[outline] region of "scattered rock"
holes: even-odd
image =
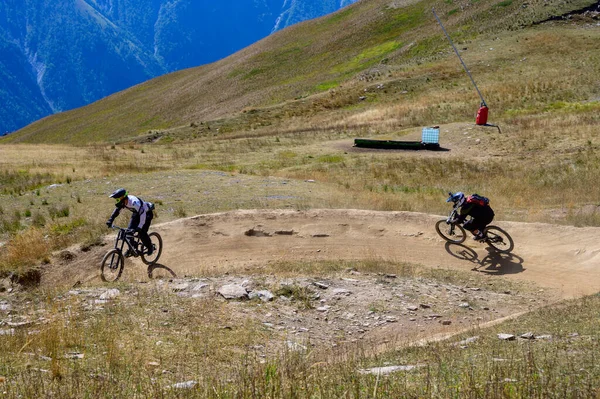
[[[249,294],[249,299],[251,299],[258,298],[264,302],[272,301],[274,298],[274,296],[270,291],[266,290],[262,290],[258,291],[254,291]]]
[[[442,323],[440,324],[445,325],[451,325],[452,321],[450,320],[444,320],[440,322]]]
[[[239,285],[233,284],[229,284],[221,287],[217,292],[221,295],[226,299],[244,299],[248,298],[248,294],[245,288]]]
[[[172,290],[175,292],[179,292],[187,290],[189,287],[189,283],[184,283],[186,282],[182,283],[176,284],[172,286]]]
[[[297,342],[287,340],[286,342],[288,349],[292,350],[293,351],[306,351],[307,349],[307,347]]]
[[[197,381],[191,380],[189,381],[181,382],[173,384],[174,385],[169,386],[169,388],[174,389],[189,389],[193,388],[197,385]]]
[[[195,285],[195,286],[191,288],[191,291],[200,291],[207,287],[209,287],[209,285],[205,283],[199,283]]]
[[[399,365],[397,366],[392,366],[378,367],[367,369],[362,369],[358,371],[362,374],[366,374],[385,375],[395,372],[400,371],[410,371],[416,368],[421,367],[421,365]]]
[[[120,292],[118,289],[114,288],[113,289],[109,289],[107,290],[99,296],[99,299],[102,300],[108,300],[117,298],[120,294]]]
[[[512,334],[500,333],[496,335],[498,336],[498,338],[502,340],[514,340],[517,338]]]
[[[261,230],[257,230],[253,228],[252,228],[243,233],[247,236],[258,237],[269,237],[272,235],[268,233]]]
[[[6,323],[6,324],[11,327],[18,328],[28,326],[34,324],[32,323],[34,322],[30,321],[12,322],[10,321]]]
[[[466,339],[461,341],[457,343],[457,345],[464,346],[469,344],[472,343],[476,342],[479,338],[479,336],[475,336],[467,338]]]
[[[295,234],[294,230],[279,230],[274,232],[275,235],[293,235]]]
[[[319,282],[314,282],[313,284],[319,288],[324,289],[330,288],[329,287],[329,285],[325,283]]]
[[[521,335],[520,334],[520,338],[525,339],[535,339],[533,332],[528,332]]]
[[[333,295],[349,296],[353,293],[349,290],[341,288],[337,288],[333,290]]]

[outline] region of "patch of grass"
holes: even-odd
[[[181,207],[177,207],[174,211],[174,215],[178,218],[183,218],[187,216],[187,214],[184,208],[180,206]]]
[[[348,7],[339,11],[338,11],[332,15],[325,18],[324,21],[324,25],[328,26],[335,25],[336,25],[345,20],[347,20],[354,14],[356,10],[354,8]]]
[[[506,1],[502,1],[496,4],[497,7],[507,7],[513,4],[513,0],[504,0]]]
[[[380,61],[387,54],[397,49],[401,46],[401,43],[394,41],[390,41],[369,48],[363,51],[352,59],[342,64],[338,65],[333,68],[333,73],[344,74],[363,69]]]
[[[218,374],[207,371],[220,369],[221,375],[235,376],[239,362],[245,358],[252,363],[256,360],[251,349],[243,349],[265,344],[269,335],[255,323],[236,317],[228,311],[226,304],[216,304],[212,301],[194,300],[180,300],[156,291],[143,291],[143,298],[153,297],[152,301],[133,296],[134,303],[128,304],[116,299],[104,307],[91,310],[92,318],[88,319],[84,312],[85,303],[68,294],[61,301],[41,300],[31,304],[31,310],[44,312],[49,320],[36,334],[36,340],[28,339],[28,335],[19,333],[4,337],[1,344],[4,353],[0,354],[3,381],[16,396],[42,396],[50,390],[64,397],[131,397],[136,395],[174,397],[181,392],[168,387],[179,382],[195,380],[199,385],[186,393],[201,394],[206,383],[211,386]],[[25,374],[28,367],[48,370]],[[27,348],[27,356],[19,348]],[[139,330],[140,323],[147,327]]]
[[[29,269],[37,267],[41,260],[48,257],[50,253],[51,245],[48,240],[44,235],[44,231],[36,228],[31,228],[15,235],[0,252],[0,275],[5,276],[11,273],[19,274],[21,275],[26,274]]]
[[[275,291],[275,295],[286,297],[298,303],[299,307],[302,309],[310,309],[314,308],[312,302],[315,298],[315,293],[307,287],[300,286],[296,285],[283,285]]]
[[[80,228],[86,225],[87,221],[83,218],[77,218],[79,219],[72,220],[65,223],[53,223],[50,227],[50,231],[55,234],[60,235],[66,235],[71,234]]]
[[[256,76],[256,75],[263,74],[265,71],[263,69],[259,68],[255,68],[251,70],[243,75],[242,74],[242,79],[250,79]]]
[[[33,173],[33,174],[23,170],[17,171],[3,170],[5,171],[0,172],[0,194],[19,194],[29,190],[34,189],[43,185],[52,184],[57,178],[48,173]]]
[[[53,206],[49,206],[48,211],[49,214],[52,219],[69,217],[70,209],[68,205],[63,205],[59,207]]]
[[[16,209],[12,215],[13,216],[8,216],[0,215],[0,233],[14,233],[22,228],[21,219],[21,213]]]
[[[317,92],[326,91],[335,88],[339,85],[339,82],[335,81],[331,81],[327,82],[319,83],[315,88],[315,89]]]
[[[600,373],[594,365],[595,359],[594,353],[598,348],[598,334],[592,308],[600,301],[597,295],[560,306],[545,308],[528,315],[492,328],[470,332],[448,342],[433,343],[424,347],[401,350],[395,355],[379,358],[377,364],[420,364],[424,365],[407,374],[403,388],[412,395],[428,397],[433,394],[430,387],[436,385],[436,395],[446,396],[455,394],[466,395],[484,395],[488,397],[512,397],[533,396],[552,397],[556,395],[570,395],[593,396],[597,393],[595,388],[600,380]],[[504,341],[498,339],[496,333],[510,333],[518,336],[527,332],[547,338],[526,340]],[[395,392],[395,385],[384,382],[386,386],[381,392],[384,396]],[[474,336],[478,338],[471,343],[456,344],[460,341]]]
[[[27,304],[30,312],[45,315],[43,325],[24,326],[16,332],[2,337],[0,356],[3,380],[15,395],[43,395],[51,391],[66,397],[131,397],[135,395],[173,397],[187,396],[205,398],[219,396],[287,398],[334,397],[427,397],[484,396],[489,398],[574,396],[595,397],[600,379],[600,370],[596,367],[599,338],[597,316],[600,299],[597,295],[544,308],[492,327],[472,329],[447,340],[411,346],[399,342],[392,350],[377,350],[362,344],[344,346],[342,350],[318,346],[301,351],[275,349],[282,342],[257,322],[243,316],[229,303],[205,299],[183,298],[160,290],[158,285],[137,285],[133,294],[126,285],[117,285],[121,295],[101,306],[90,306],[88,298],[97,296],[103,291],[94,288],[82,289],[80,295],[70,293],[49,293]],[[369,367],[414,366],[388,375],[365,372]],[[522,334],[532,332],[535,339],[499,340],[497,333]],[[306,296],[298,287],[284,286],[280,294]],[[174,383],[194,381],[186,391],[173,388]],[[384,310],[385,304],[373,303],[372,311]],[[30,331],[35,331],[35,339],[31,339]]]
[[[318,157],[318,161],[324,163],[341,163],[344,161],[344,157],[341,155],[325,155]]]

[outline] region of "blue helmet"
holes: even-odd
[[[453,202],[455,205],[460,206],[464,203],[465,199],[465,196],[463,192],[458,192],[454,194],[450,193],[449,192],[450,195],[446,201],[447,202]]]

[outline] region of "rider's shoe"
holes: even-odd
[[[473,236],[473,240],[478,241],[484,241],[486,237],[483,233],[479,232]]]
[[[146,256],[151,256],[153,253],[153,247],[148,247],[146,252]]]

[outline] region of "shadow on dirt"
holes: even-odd
[[[157,264],[149,264],[147,270],[148,278],[152,279],[175,278],[177,277],[176,273],[171,269],[165,265],[156,263]]]
[[[472,270],[486,273],[494,275],[503,275],[520,273],[524,271],[523,264],[524,260],[520,257],[511,253],[506,254],[497,252],[488,248],[488,255],[479,260],[479,255],[472,249],[463,245],[448,242],[445,246],[447,252],[451,255],[459,259],[468,261],[476,264]]]

